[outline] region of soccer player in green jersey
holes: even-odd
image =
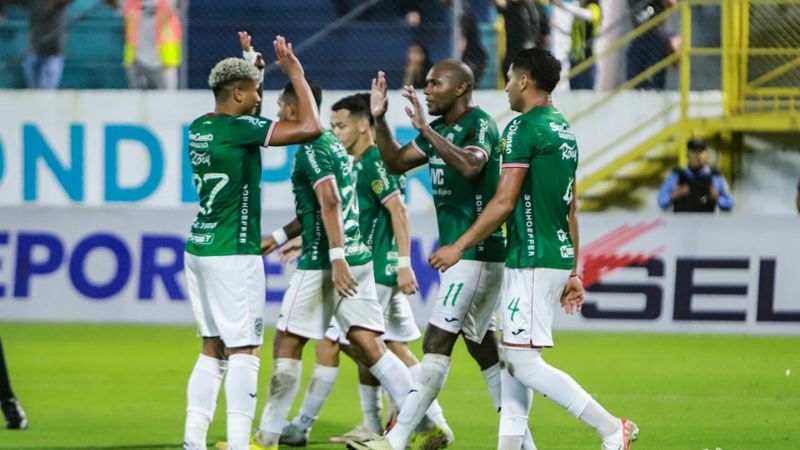
[[[359,362],[365,364],[386,390],[392,400],[401,407],[411,387],[410,371],[394,353],[387,351],[380,335],[384,333],[383,311],[378,298],[370,250],[363,242],[359,224],[359,212],[355,182],[350,158],[344,146],[332,132],[326,131],[316,139],[302,144],[296,152],[291,178],[295,200],[296,219],[262,241],[262,251],[267,254],[289,239],[302,234],[302,255],[283,300],[274,346],[274,360],[268,398],[255,439],[255,444],[266,449],[276,448],[290,408],[297,393],[301,376],[301,359],[303,346],[310,339],[321,340],[334,316],[353,347],[354,353]],[[297,99],[294,85],[286,84],[279,98],[279,121],[295,119],[297,111]],[[321,103],[322,90],[312,83],[317,105]]]
[[[429,112],[438,117],[429,125],[413,87],[405,86],[403,94],[412,104],[406,111],[419,134],[415,140],[401,147],[394,141],[385,119],[388,102],[386,95],[386,80],[382,71],[373,82],[371,108],[375,121],[377,145],[387,168],[394,173],[402,173],[424,164],[429,166],[441,245],[451,244],[474,222],[494,194],[500,170],[499,134],[493,118],[472,103],[473,76],[471,70],[460,61],[444,60],[435,64],[427,75],[424,92]],[[493,317],[502,281],[505,240],[499,225],[479,245],[471,249],[452,271],[443,274],[423,343],[424,356],[419,374],[414,380],[414,390],[401,410],[396,425],[386,436],[362,443],[350,443],[354,448],[381,448],[404,449],[424,413],[443,387],[450,367],[450,356],[458,336],[463,335],[465,344],[486,378],[493,404],[499,409],[501,396],[500,367]],[[412,442],[425,438],[425,433],[417,433]],[[430,433],[442,435],[435,427]]]
[[[571,126],[551,103],[550,95],[560,78],[560,63],[551,53],[540,49],[522,50],[514,59],[508,73],[509,81],[506,87],[511,109],[520,113],[505,129],[501,143],[503,154],[502,170],[496,194],[475,223],[456,241],[437,250],[429,259],[433,268],[444,271],[452,270],[468,251],[488,236],[507,219],[508,248],[501,300],[504,314],[503,343],[506,349],[509,372],[513,378],[555,402],[596,430],[602,439],[602,450],[628,450],[639,432],[634,422],[611,415],[567,374],[547,364],[541,357],[541,349],[552,347],[552,320],[559,303],[569,315],[579,311],[584,300],[584,290],[578,272],[578,228],[575,199],[575,177],[578,160],[578,148]],[[530,396],[511,396],[503,393],[498,450],[519,450],[528,418]]]
[[[379,301],[383,310],[386,332],[382,337],[386,344],[409,368],[413,376],[421,366],[407,344],[421,337],[405,294],[412,295],[419,289],[410,262],[410,228],[404,201],[405,177],[388,173],[377,149],[371,128],[370,93],[363,93],[344,97],[332,105],[331,128],[354,159],[353,171],[356,178],[356,193],[358,197],[360,230],[373,256],[373,267]],[[294,446],[306,444],[312,426],[338,375],[339,349],[356,359],[349,343],[334,318],[325,334],[325,338],[316,344],[316,362],[309,386],[298,414],[282,431],[280,443]],[[381,416],[381,383],[359,362],[359,389],[364,422],[346,435],[331,438],[331,442],[345,443],[349,440],[364,440],[382,431]],[[443,430],[450,431],[438,402],[431,406],[430,416]]]
[[[298,93],[298,113],[295,120],[274,123],[269,119],[252,115],[260,104],[259,88],[260,72],[255,66],[240,58],[228,58],[217,63],[209,75],[209,85],[215,96],[215,110],[194,120],[189,129],[189,154],[195,185],[200,198],[198,214],[191,228],[184,257],[189,296],[204,344],[188,383],[184,449],[205,449],[208,426],[213,417],[218,392],[226,372],[227,430],[229,448],[233,450],[249,449],[249,437],[256,404],[257,380],[263,329],[262,313],[265,296],[264,266],[260,248],[260,189],[261,169],[260,146],[277,146],[306,141],[320,135],[322,126],[300,63],[283,37],[278,36],[274,42],[278,66],[288,77]]]

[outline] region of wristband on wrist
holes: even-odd
[[[398,269],[401,268],[409,268],[411,267],[410,256],[399,256],[397,265]]]
[[[345,259],[345,252],[343,248],[341,247],[338,247],[334,248],[330,248],[329,251],[329,260],[332,262],[339,259]]]
[[[250,51],[245,51],[243,50],[242,54],[244,59],[248,62],[252,64],[254,64],[255,63],[257,58],[257,54],[255,50],[251,47]]]
[[[276,242],[278,246],[280,246],[284,244],[288,241],[288,237],[284,229],[283,228],[279,228],[274,231],[273,230],[272,236],[273,238]]]

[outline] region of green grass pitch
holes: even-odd
[[[570,374],[613,413],[634,419],[642,430],[634,449],[680,450],[800,449],[800,338],[702,335],[664,335],[560,332],[556,336],[557,349],[545,351],[546,360]],[[69,324],[21,324],[0,322],[0,330],[15,391],[29,415],[30,428],[24,431],[0,430],[0,449],[178,449],[182,439],[186,382],[200,346],[191,327]],[[457,345],[449,378],[440,400],[457,439],[452,449],[495,449],[498,422],[478,369],[461,344]],[[539,449],[597,449],[600,443],[594,432],[550,401],[536,395],[531,425]],[[326,442],[330,435],[347,431],[361,420],[354,364],[344,359],[339,380],[312,433],[311,449],[343,448]],[[224,393],[209,435],[210,443],[224,438]],[[270,352],[264,351],[257,417],[261,414],[271,362]],[[303,388],[310,374],[313,349],[307,348]],[[271,347],[272,333],[266,335],[267,351]]]

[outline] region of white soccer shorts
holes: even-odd
[[[510,346],[525,347],[553,347],[552,330],[552,324],[555,312],[560,306],[560,299],[568,280],[570,271],[566,270],[545,268],[534,268],[514,269],[506,268],[505,273],[501,298],[501,304],[503,312],[503,344]]]
[[[384,341],[397,342],[411,342],[417,340],[421,335],[420,330],[416,325],[410,305],[406,296],[400,291],[399,287],[376,284],[378,297],[383,309],[385,332],[382,337]],[[325,338],[345,345],[349,345],[346,335],[342,331],[337,320],[333,318],[325,333]]]
[[[310,339],[321,340],[324,336],[334,316],[345,332],[354,326],[384,333],[383,315],[378,299],[372,270],[373,266],[371,262],[363,265],[349,267],[358,284],[355,297],[345,298],[339,296],[333,284],[331,270],[296,270],[290,279],[289,286],[284,296],[279,317],[276,326],[279,330]]]
[[[487,331],[494,328],[493,318],[496,305],[499,298],[503,274],[503,263],[497,262],[486,262],[467,260],[461,260],[445,272],[441,274],[439,291],[429,322],[436,327],[455,334],[462,333],[464,337],[479,344],[483,340]]]
[[[185,273],[189,297],[198,327],[200,335],[204,337],[220,337],[227,348],[263,345],[263,313],[266,291],[263,258],[259,255],[199,256],[184,252]]]

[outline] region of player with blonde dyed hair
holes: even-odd
[[[247,450],[256,403],[257,382],[263,333],[262,313],[265,296],[264,264],[261,256],[260,201],[261,160],[260,147],[289,145],[316,138],[323,131],[317,108],[300,63],[283,37],[277,36],[273,43],[279,67],[290,80],[297,94],[297,119],[277,122],[257,115],[260,109],[260,83],[264,60],[258,53],[252,63],[238,58],[227,58],[216,64],[209,76],[209,85],[215,95],[215,110],[192,121],[189,131],[189,156],[193,172],[193,180],[199,196],[199,210],[190,232],[184,257],[189,296],[203,343],[202,349],[188,382],[184,450],[206,449],[207,432],[215,410],[217,396],[226,372],[227,424],[228,449]],[[250,36],[242,31],[239,35],[244,50],[250,49]]]

